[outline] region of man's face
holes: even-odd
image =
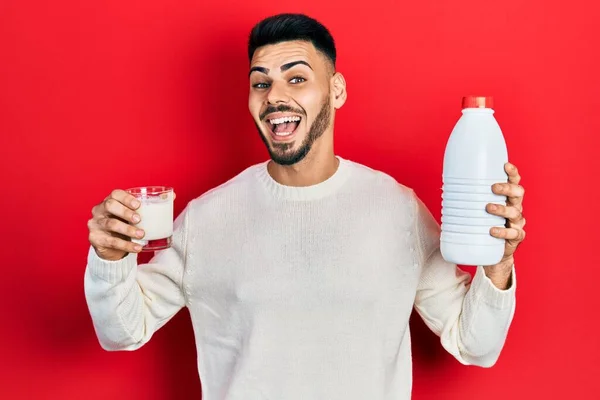
[[[260,47],[255,51],[250,68],[250,79],[249,109],[261,136],[267,147],[274,162],[283,165],[292,165],[302,160],[308,153],[317,139],[330,127],[332,107],[330,100],[330,79],[333,68],[324,56],[318,52],[310,42],[300,41],[291,41]]]

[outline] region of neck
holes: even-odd
[[[311,186],[322,182],[333,176],[338,168],[339,162],[334,153],[333,148],[318,153],[317,148],[313,148],[302,161],[290,166],[283,166],[271,161],[267,164],[267,169],[272,178],[281,185],[297,187]]]

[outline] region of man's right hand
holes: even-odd
[[[123,190],[115,190],[99,204],[93,207],[92,212],[92,218],[88,221],[89,237],[89,242],[94,248],[99,257],[106,260],[118,260],[123,258],[129,253],[137,253],[141,251],[141,246],[135,243],[131,242],[131,238],[139,239],[143,238],[144,234],[143,230],[136,228],[128,223],[137,224],[140,220],[140,216],[134,211],[139,208],[140,203],[135,197]]]

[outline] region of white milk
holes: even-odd
[[[142,205],[135,211],[140,215],[141,219],[140,223],[136,224],[135,226],[145,231],[144,241],[168,238],[172,236],[173,232],[173,193],[168,193],[167,199],[160,199],[159,197],[143,198],[138,198]]]

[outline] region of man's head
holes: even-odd
[[[257,24],[251,31],[248,46],[250,65],[250,81],[249,108],[262,138],[275,162],[282,165],[292,165],[302,160],[311,151],[326,151],[333,146],[333,130],[334,110],[342,106],[346,98],[345,82],[343,76],[335,70],[336,52],[334,41],[328,30],[316,20],[301,14],[282,14],[267,18]]]

